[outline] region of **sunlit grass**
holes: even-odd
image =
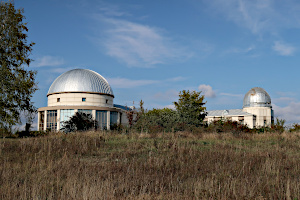
[[[0,199],[122,199],[126,198],[133,199],[258,199],[297,199],[300,195],[299,183],[300,161],[300,133],[266,134],[242,134],[237,136],[229,133],[194,134],[187,132],[151,135],[143,134],[117,134],[105,132],[85,132],[87,133],[61,134],[55,134],[44,137],[16,139],[0,139],[0,146]]]

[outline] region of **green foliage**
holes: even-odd
[[[84,131],[92,129],[97,129],[97,121],[92,119],[92,115],[80,112],[76,112],[68,121],[64,121],[61,130],[68,133],[69,132],[80,131]]]
[[[198,126],[202,125],[204,119],[207,113],[206,112],[206,107],[204,107],[204,106],[206,102],[204,102],[204,95],[201,95],[201,92],[198,92],[194,91],[190,92],[189,90],[184,90],[179,93],[179,98],[178,102],[174,102],[175,107],[180,117],[180,122],[185,123],[183,124]]]
[[[294,124],[293,124],[291,128],[288,130],[291,132],[300,132],[300,125],[296,123]]]
[[[281,133],[285,131],[285,127],[286,129],[285,124],[286,120],[282,119],[280,119],[276,118],[276,121],[273,125],[272,123],[271,130],[273,132],[277,132]]]
[[[207,129],[206,130],[207,132],[226,133],[231,133],[235,135],[239,135],[241,133],[249,133],[253,131],[254,130],[250,129],[247,125],[240,124],[240,123],[236,121],[226,120],[217,120],[219,121],[214,121],[208,125]]]
[[[137,120],[137,114],[134,105],[133,107],[132,109],[128,109],[126,112],[126,116],[128,121],[129,127],[129,128],[133,128],[132,127]],[[134,104],[134,103],[133,101],[133,106]]]
[[[138,119],[134,127],[137,131],[142,132],[156,133],[165,131],[167,132],[171,132],[177,125],[179,117],[178,116],[177,112],[171,109],[166,108],[162,109],[156,109],[150,110],[146,112],[143,109],[143,103],[139,105],[141,106],[140,110],[137,115]]]
[[[21,138],[26,137],[36,137],[45,136],[49,134],[49,131],[29,131],[31,132],[25,131],[20,131],[22,132],[18,132],[17,131],[16,136]]]
[[[16,10],[13,3],[9,2],[0,2],[0,27],[1,25],[0,34],[0,80],[1,84],[0,91],[0,128],[6,129],[20,122],[20,113],[26,111],[29,116],[27,120],[30,124],[32,119],[32,113],[36,113],[36,109],[32,104],[31,99],[33,94],[37,89],[35,82],[36,71],[26,70],[23,65],[29,65],[32,60],[29,57],[34,43],[27,43],[27,34],[28,30],[26,26],[27,24],[22,21],[26,18],[21,14],[25,11],[18,9]]]
[[[164,108],[162,109],[154,109],[149,111],[144,115],[147,120],[146,125],[146,127],[150,133],[157,132],[161,132],[163,131],[168,132],[172,132],[177,129],[179,121],[179,117],[178,113],[174,110],[168,108]]]

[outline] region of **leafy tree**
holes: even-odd
[[[204,107],[204,106],[206,102],[204,102],[204,95],[201,95],[201,92],[198,92],[194,91],[190,92],[189,90],[184,90],[179,93],[179,98],[178,102],[174,102],[175,107],[179,115],[180,119],[181,122],[185,124],[190,125],[198,126],[202,124],[205,117],[207,113],[206,112],[206,107]]]
[[[81,112],[76,112],[68,121],[64,121],[61,130],[65,132],[84,131],[92,129],[92,128],[97,129],[97,121],[92,119],[92,115]]]
[[[31,100],[33,93],[38,89],[35,83],[36,71],[28,70],[25,69],[24,65],[28,66],[32,60],[29,57],[34,43],[27,43],[27,35],[28,29],[23,21],[25,18],[23,15],[23,9],[15,9],[13,2],[1,2],[0,4],[0,70],[0,80],[1,84],[0,89],[0,129],[7,129],[20,122],[20,116],[21,112],[26,112],[30,113],[28,118],[29,122],[32,118],[30,114],[36,112],[36,108],[32,104]]]
[[[161,109],[155,109],[148,111],[145,115],[146,126],[145,127],[151,132],[157,132],[162,131],[171,132],[175,129],[177,128],[179,120],[179,116],[177,111],[168,108],[165,108]]]

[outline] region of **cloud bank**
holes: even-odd
[[[275,116],[279,118],[280,119],[285,119],[288,124],[295,123],[299,123],[300,121],[300,102],[291,102],[286,106],[282,107],[278,106],[275,104],[273,104],[273,108]]]

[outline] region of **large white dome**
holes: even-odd
[[[250,107],[272,107],[271,104],[271,99],[268,93],[262,88],[258,87],[253,87],[255,88],[250,89],[246,94],[243,101],[243,108]]]
[[[109,95],[114,97],[113,92],[109,84],[106,79],[96,72],[86,69],[74,69],[69,71],[68,71],[59,76],[52,84],[49,89],[47,96],[53,94],[59,93],[74,92],[80,92],[93,93],[104,94]]]

